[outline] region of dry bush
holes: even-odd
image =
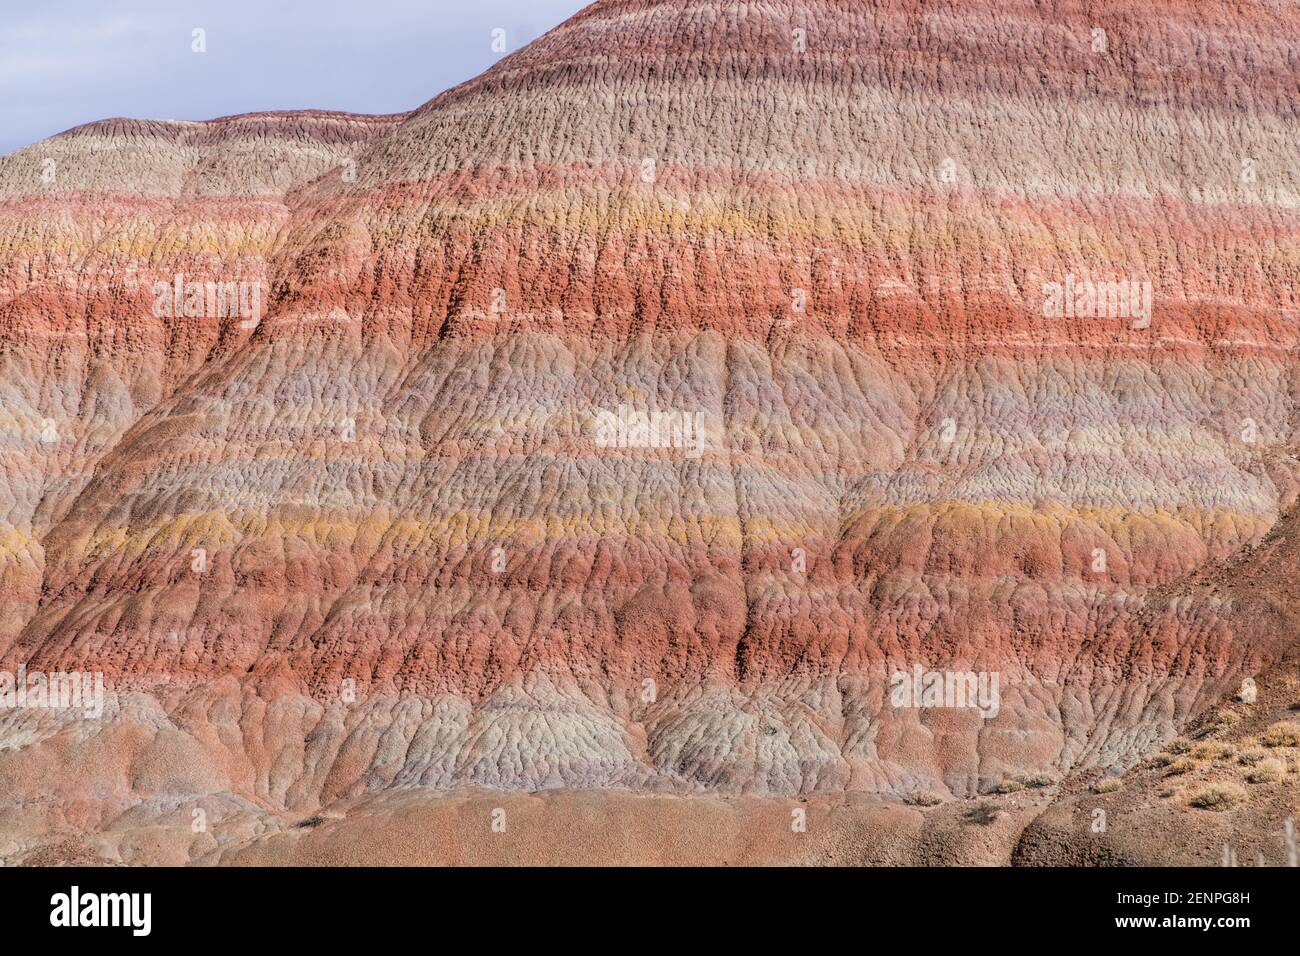
[[[1260,761],[1253,766],[1246,774],[1247,781],[1254,784],[1277,782],[1286,774],[1286,766],[1280,759],[1269,758]]]
[[[1241,720],[1241,716],[1231,711],[1223,710],[1203,715],[1189,728],[1190,735],[1197,740],[1212,736],[1234,725]]]
[[[1249,766],[1256,764],[1263,760],[1269,756],[1269,751],[1264,748],[1257,746],[1250,746],[1241,750],[1238,755],[1238,759],[1241,764]]]
[[[1224,759],[1232,756],[1235,752],[1232,746],[1217,742],[1208,742],[1200,744],[1193,748],[1191,755],[1195,758],[1202,760]]]
[[[926,807],[935,806],[942,803],[943,799],[937,795],[927,792],[913,792],[904,797],[904,801],[907,805]]]
[[[1289,721],[1280,721],[1270,726],[1260,737],[1260,742],[1267,747],[1300,747],[1300,723]]]
[[[984,801],[965,813],[966,820],[983,825],[990,825],[997,820],[1001,812],[997,805],[988,801]]]
[[[1195,769],[1198,765],[1194,760],[1187,758],[1183,758],[1173,762],[1168,768],[1167,775],[1179,775],[1187,773]]]
[[[1123,784],[1119,778],[1109,777],[1097,781],[1093,786],[1094,792],[1101,794],[1113,792],[1122,788]]]
[[[1218,811],[1227,810],[1243,801],[1246,797],[1246,792],[1240,785],[1233,782],[1219,782],[1205,785],[1191,794],[1187,802],[1191,806],[1203,809]]]

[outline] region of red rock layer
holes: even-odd
[[[1236,681],[1276,658],[1287,635],[1239,615],[1231,602],[1185,595],[1181,581],[1257,542],[1296,499],[1293,412],[1300,204],[1295,155],[1298,10],[1283,4],[925,3],[601,2],[481,76],[400,117],[258,116],[201,124],[96,124],[0,160],[0,383],[15,399],[2,466],[8,485],[1,662],[105,670],[125,692],[111,720],[145,742],[103,747],[151,765],[170,746],[186,771],[169,791],[229,793],[283,807],[394,785],[709,787],[764,792],[851,790],[973,792],[1011,773],[1131,761]],[[1000,674],[999,714],[892,707],[889,678],[914,666]],[[153,317],[154,283],[180,273],[193,280],[257,282],[266,310],[254,329],[235,316]],[[698,442],[603,442],[600,423],[622,406],[697,429]],[[1052,293],[1078,281],[1129,283],[1152,293],[1094,318],[1082,299],[1045,316]],[[22,732],[50,742],[71,731],[42,718]],[[43,184],[46,157],[67,157]]]

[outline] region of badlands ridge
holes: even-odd
[[[1300,485],[1295,428],[1300,299],[1300,7],[1290,1],[1100,3],[603,0],[474,79],[400,116],[265,113],[201,122],[102,120],[0,158],[0,670],[102,673],[109,688],[100,716],[53,708],[0,708],[0,857],[15,861],[349,862],[361,859],[490,861],[490,810],[517,818],[510,859],[554,861],[556,827],[592,861],[1067,862],[1069,841],[1088,842],[1088,781],[1132,770],[1256,679],[1279,717],[1294,686],[1291,515]],[[896,705],[890,682],[917,670],[997,677],[995,708]],[[1293,782],[1254,822],[1261,848],[1295,806]],[[1009,780],[995,821],[970,825],[965,814]],[[1159,859],[1160,848],[1118,847],[1106,859]],[[1214,842],[1185,849],[1188,862],[1214,862]],[[809,806],[806,844],[788,821]]]

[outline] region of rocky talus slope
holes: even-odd
[[[880,807],[885,847],[873,862],[1003,861],[1064,780],[1126,770],[1162,748],[1249,678],[1282,666],[1297,634],[1259,572],[1254,592],[1205,585],[1215,568],[1241,575],[1295,505],[1300,482],[1295,418],[1300,327],[1300,6],[1287,0],[1168,2],[602,0],[477,78],[399,116],[276,112],[197,123],[107,120],[0,157],[0,670],[104,672],[105,713],[0,708],[0,857],[213,860],[316,814],[325,827],[290,834],[307,860],[336,811],[451,792],[626,790],[609,801],[730,801],[738,820],[767,799]],[[891,675],[915,669],[997,675],[996,708],[895,706]],[[1012,779],[1053,783],[1005,798],[1022,807],[966,845],[960,807]],[[862,861],[829,846],[805,862]],[[951,801],[930,811],[900,806],[899,798]]]

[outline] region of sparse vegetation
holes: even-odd
[[[1017,792],[1023,790],[1025,785],[1019,780],[1008,778],[1000,782],[995,789],[999,794],[1008,794]]]
[[[1261,735],[1260,742],[1266,747],[1300,747],[1300,724],[1292,721],[1281,721],[1273,724]]]
[[[1194,758],[1201,760],[1227,759],[1233,756],[1235,752],[1234,748],[1230,745],[1218,742],[1206,742],[1197,745],[1192,749],[1191,754]]]
[[[1001,812],[997,805],[991,802],[984,801],[974,807],[965,814],[966,820],[982,825],[990,825],[997,820]]]
[[[916,806],[927,807],[939,805],[943,802],[942,798],[932,793],[919,791],[908,794],[904,798],[904,802],[909,805]]]
[[[1157,768],[1167,767],[1174,763],[1175,759],[1172,755],[1165,753],[1156,754],[1147,759],[1150,766]]]
[[[1210,721],[1215,729],[1222,729],[1230,727],[1237,723],[1242,719],[1242,715],[1230,710],[1222,710],[1215,713]]]
[[[1193,746],[1191,742],[1183,738],[1177,738],[1169,743],[1166,748],[1167,752],[1175,755],[1186,754],[1190,752]]]
[[[297,828],[309,829],[319,826],[325,822],[324,817],[317,815],[305,819],[296,824]]]
[[[1269,756],[1269,751],[1264,748],[1257,746],[1251,746],[1243,749],[1239,752],[1238,757],[1239,762],[1244,765],[1249,766],[1256,764],[1263,760]]]
[[[1122,788],[1123,784],[1120,779],[1113,777],[1107,777],[1096,782],[1093,786],[1094,792],[1101,794],[1113,792]]]
[[[1185,774],[1193,770],[1197,767],[1196,761],[1188,758],[1182,758],[1174,761],[1168,768],[1167,774],[1171,776]]]
[[[1055,778],[1047,774],[1036,774],[1024,778],[1023,782],[1026,787],[1033,788],[1042,788],[1052,786],[1056,783]]]
[[[1190,806],[1208,810],[1220,811],[1229,809],[1243,801],[1246,796],[1246,791],[1240,785],[1233,782],[1219,782],[1205,785],[1191,794],[1187,801]]]
[[[1259,761],[1246,774],[1247,781],[1254,784],[1277,782],[1286,774],[1286,766],[1282,761],[1274,758],[1270,758]]]

